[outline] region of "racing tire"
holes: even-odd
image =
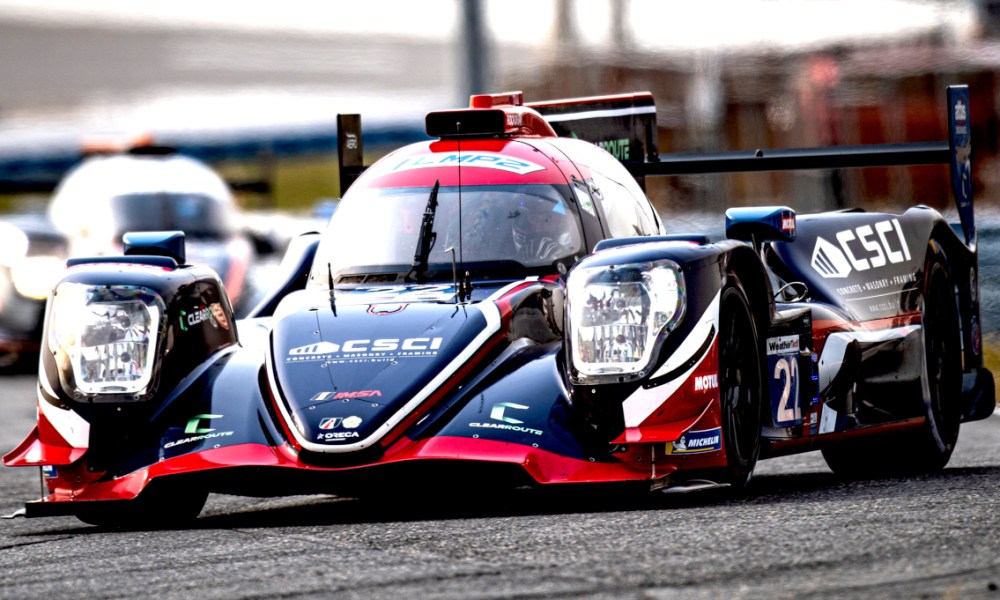
[[[141,529],[145,530],[168,529],[186,526],[196,519],[207,501],[208,492],[200,490],[182,490],[178,487],[174,486],[169,488],[147,489],[136,500],[104,503],[92,506],[82,506],[76,515],[79,520],[85,523],[107,529]]]
[[[962,346],[960,337],[961,323],[951,280],[943,263],[938,260],[929,262],[926,288],[922,305],[922,324],[929,393],[925,426],[914,435],[910,445],[912,466],[918,471],[929,472],[942,469],[949,461],[958,439],[961,420],[962,374]]]
[[[921,302],[922,329],[929,396],[925,400],[925,424],[917,430],[871,439],[858,440],[824,448],[821,453],[834,474],[846,479],[863,479],[934,472],[943,469],[950,459],[958,438],[961,416],[962,378],[960,322],[950,276],[943,262],[932,254],[926,266],[925,288]]]
[[[719,389],[722,414],[722,433],[727,462],[722,483],[728,483],[734,492],[740,492],[748,487],[761,450],[763,381],[760,349],[754,321],[745,295],[739,287],[729,285],[723,290],[720,302],[719,367]]]

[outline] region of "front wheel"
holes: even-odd
[[[734,286],[724,288],[720,303],[720,329],[719,338],[720,398],[722,409],[722,425],[727,464],[725,479],[736,491],[744,490],[750,482],[761,448],[762,408],[762,371],[759,344],[748,302],[741,289]]]

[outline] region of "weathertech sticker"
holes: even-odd
[[[721,449],[721,428],[713,428],[713,429],[697,431],[689,431],[683,435],[678,440],[667,445],[666,450],[668,454],[690,454],[716,451]]]
[[[783,354],[796,354],[799,350],[799,335],[785,336],[768,338],[766,345],[768,355]]]

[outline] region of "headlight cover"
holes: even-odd
[[[569,322],[567,330],[572,382],[576,384],[623,382],[644,377],[663,335],[676,327],[683,317],[686,305],[686,297],[683,272],[678,264],[669,259],[619,265],[579,268],[573,271],[568,279]]]
[[[49,349],[55,355],[64,387],[69,388],[76,399],[88,397],[93,401],[139,401],[147,398],[155,368],[155,355],[163,326],[164,302],[156,292],[144,287],[127,285],[96,285],[65,282],[58,285],[54,296],[48,332]],[[66,377],[71,370],[72,378]]]

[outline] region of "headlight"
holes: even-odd
[[[49,349],[55,354],[63,383],[78,399],[88,395],[93,401],[126,401],[143,400],[149,389],[154,370],[156,349],[162,327],[164,304],[160,296],[148,288],[124,285],[93,285],[64,282],[57,287],[53,300],[48,337]]]
[[[643,377],[664,334],[672,330],[683,317],[686,305],[683,272],[675,262],[666,259],[641,263],[574,269],[568,281],[569,321],[568,328],[570,360],[574,370],[572,378],[574,383],[601,383],[627,381]]]

